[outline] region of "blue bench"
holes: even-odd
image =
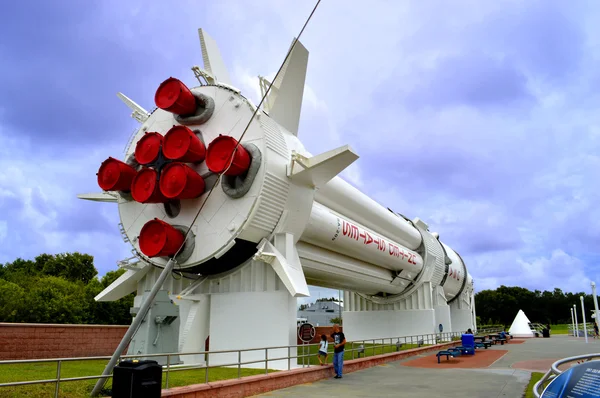
[[[484,341],[482,342],[476,342],[475,345],[476,348],[484,348],[486,349],[492,345],[492,343],[488,341]]]
[[[460,350],[461,354],[466,355],[474,355],[475,353],[475,347],[473,346],[467,347],[463,346],[454,347],[459,350]]]
[[[436,354],[438,363],[440,363],[440,357],[445,355],[448,361],[450,356],[454,357],[455,355],[455,353],[450,351],[451,350],[446,350],[444,351],[440,351]]]
[[[460,349],[456,347],[451,348],[447,349],[447,351],[452,353],[454,357],[458,356],[461,356],[462,353]]]

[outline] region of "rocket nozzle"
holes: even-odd
[[[175,254],[183,244],[185,237],[183,233],[164,221],[156,218],[147,222],[141,229],[139,237],[139,246],[142,253],[151,258],[156,257],[171,256]]]
[[[139,164],[145,165],[154,162],[158,158],[163,140],[163,136],[159,133],[155,132],[146,132],[144,136],[137,142],[135,150],[135,158]]]
[[[245,173],[249,168],[251,160],[249,153],[241,144],[239,146],[237,140],[229,136],[220,135],[209,144],[206,157],[206,164],[210,171],[217,173],[223,173],[229,176],[236,176]]]
[[[160,190],[164,196],[170,199],[192,199],[201,196],[205,190],[205,181],[199,174],[190,167],[185,164],[177,162],[173,162],[165,166],[161,173],[159,185],[160,185]]]
[[[136,175],[136,170],[131,166],[119,160],[110,157],[102,163],[97,174],[98,185],[105,191],[129,191],[131,188],[131,184]]]
[[[168,201],[161,192],[159,188],[158,178],[158,174],[153,168],[144,168],[138,172],[131,184],[131,193],[134,200],[141,203],[164,203]]]
[[[206,149],[204,144],[194,133],[194,132],[185,126],[178,125],[172,127],[165,135],[162,149],[164,156],[168,159],[182,162],[199,163],[204,161],[206,154]]]
[[[185,84],[176,78],[171,77],[162,83],[157,90],[155,96],[155,105],[159,108],[177,115],[191,115],[195,113],[197,107],[195,97]]]

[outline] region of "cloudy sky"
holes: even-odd
[[[301,40],[311,53],[299,136],[312,154],[349,143],[361,157],[344,176],[381,203],[411,218],[421,217],[463,256],[479,290],[506,284],[542,290],[557,287],[567,291],[589,291],[590,280],[600,281],[600,188],[596,180],[600,170],[600,97],[595,89],[600,83],[598,61],[600,4],[593,1],[453,1],[384,1],[356,2],[323,0]],[[202,64],[197,28],[202,27],[217,41],[236,87],[259,103],[257,75],[273,76],[315,3],[311,1],[179,1],[101,0],[84,2],[61,0],[53,2],[21,0],[3,5],[4,18],[0,29],[0,263],[51,252],[79,251],[94,254],[100,274],[116,268],[116,261],[130,255],[128,246],[121,241],[117,226],[119,219],[115,205],[76,200],[76,193],[99,191],[95,175],[101,162],[109,156],[122,157],[124,146],[137,124],[115,94],[121,91],[149,110],[158,84],[171,75],[191,85],[195,80],[189,67]],[[313,298],[333,293],[313,288]]]

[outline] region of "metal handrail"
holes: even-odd
[[[539,391],[541,386],[543,386],[546,381],[551,381],[562,373],[564,372],[560,370],[559,371],[558,367],[565,364],[576,361],[585,360],[591,360],[594,358],[600,358],[600,352],[595,354],[587,354],[576,356],[564,358],[553,363],[549,371],[545,373],[542,377],[533,387],[533,393],[536,398],[540,398],[542,392]]]
[[[310,347],[319,345],[319,343],[302,344],[253,348],[234,350],[224,350],[189,352],[174,353],[134,354],[120,356],[120,360],[140,358],[167,357],[167,364],[162,366],[165,371],[165,388],[169,389],[169,372],[198,369],[205,369],[205,384],[209,379],[209,369],[219,367],[230,367],[237,366],[238,370],[237,379],[241,378],[241,366],[259,363],[265,363],[265,375],[269,371],[268,362],[288,360],[288,370],[291,370],[291,359],[298,359],[298,365],[305,366],[311,366],[309,357],[316,355],[310,352]],[[344,350],[352,353],[353,360],[357,351],[359,359],[361,353],[367,356],[367,350],[371,351],[373,357],[378,348],[387,347],[396,347],[396,351],[400,349],[396,344],[407,344],[421,346],[427,346],[442,341],[451,341],[455,338],[460,338],[463,332],[445,332],[438,333],[390,337],[366,340],[350,341],[345,345],[351,347]],[[39,359],[9,360],[0,361],[0,365],[6,365],[26,363],[40,363],[57,362],[56,378],[39,380],[0,383],[0,387],[6,387],[55,383],[55,397],[59,396],[60,382],[76,381],[106,378],[112,378],[113,374],[105,376],[101,375],[61,378],[61,368],[63,362],[99,360],[109,360],[112,356],[94,356],[92,357],[82,357]],[[204,364],[195,364],[171,365],[171,357],[187,355],[206,355],[206,360]],[[231,354],[238,353],[238,362],[227,364],[210,365],[209,360],[211,354]],[[252,361],[242,361],[242,352],[265,351],[265,358]],[[275,358],[268,358],[269,350],[281,350],[286,348],[289,355]],[[485,329],[477,332],[481,334],[498,332],[498,329]],[[295,349],[295,355],[291,354],[291,349]],[[302,350],[302,354],[297,353]]]

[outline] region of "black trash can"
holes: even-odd
[[[544,328],[542,332],[543,336],[543,338],[549,338],[550,336],[550,330],[546,328]]]
[[[127,360],[119,363],[114,369],[113,373],[112,396],[114,398],[160,398],[161,394],[162,380],[162,366],[155,361],[149,360]]]

